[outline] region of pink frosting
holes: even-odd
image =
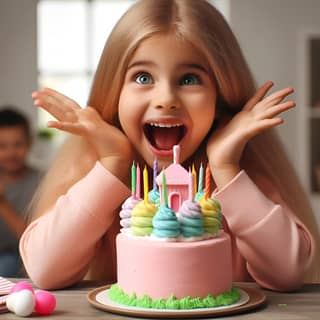
[[[232,287],[232,275],[231,244],[229,235],[222,231],[221,234],[215,238],[200,241],[190,242],[168,242],[156,241],[149,239],[128,237],[126,234],[117,234],[118,286],[128,294],[136,293],[137,297],[141,297],[146,294],[153,299],[168,298],[173,294],[176,298],[180,298],[188,296],[195,297],[205,297],[209,294],[216,295],[228,290]]]

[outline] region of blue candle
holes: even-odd
[[[204,169],[202,165],[202,163],[201,163],[199,171],[199,175],[198,188],[198,192],[202,192],[203,190],[203,179]]]

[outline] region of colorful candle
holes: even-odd
[[[204,174],[203,170],[204,171],[202,163],[201,164],[199,169],[199,173],[198,188],[198,192],[202,192],[203,190],[203,172]]]
[[[179,164],[180,160],[180,146],[178,145],[174,145],[173,148],[173,156],[174,164]]]
[[[136,171],[136,195],[137,199],[141,199],[141,175],[140,168],[139,164],[137,164]]]
[[[153,189],[155,190],[157,189],[157,185],[156,181],[158,170],[158,162],[155,158],[153,165]]]
[[[189,170],[189,176],[188,193],[188,199],[191,201],[193,201],[194,195],[194,174],[192,173],[190,169]]]
[[[168,206],[168,197],[166,181],[165,171],[163,169],[162,174],[162,190],[163,202],[165,206]]]
[[[136,167],[134,163],[134,161],[131,168],[131,185],[132,197],[135,198],[136,198]]]
[[[196,194],[197,190],[197,175],[194,164],[193,163],[192,167],[193,181],[194,185],[193,189]]]
[[[143,172],[143,178],[144,194],[144,203],[147,204],[149,202],[148,197],[148,191],[149,187],[148,180],[148,172],[146,167],[145,165]]]
[[[205,185],[205,199],[208,199],[210,197],[211,181],[211,175],[209,165],[207,165],[206,168]]]

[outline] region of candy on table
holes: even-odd
[[[55,296],[51,293],[47,291],[41,290],[34,290],[30,283],[23,281],[15,284],[12,288],[8,297],[6,301],[6,305],[9,310],[19,316],[25,317],[30,315],[34,312],[41,315],[47,315],[51,314],[54,310],[56,305],[56,301]]]
[[[31,315],[34,309],[35,302],[34,295],[32,291],[28,289],[23,289],[20,291],[18,291],[11,293],[7,299],[7,308],[12,312],[19,316],[25,317]]]
[[[54,311],[56,304],[56,300],[54,296],[54,295],[47,291],[41,290],[39,290],[35,292],[35,311],[37,314],[46,315],[50,314]]]
[[[34,292],[32,285],[29,282],[25,281],[21,281],[17,283],[11,288],[10,293],[10,294],[16,292],[20,291],[24,289],[29,290],[33,292]]]

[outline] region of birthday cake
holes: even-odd
[[[125,305],[148,308],[165,309],[184,309],[207,308],[229,305],[239,300],[240,296],[239,290],[233,286],[232,279],[231,243],[229,235],[222,230],[221,224],[222,218],[220,205],[216,200],[210,197],[210,169],[206,168],[205,179],[206,185],[203,189],[203,175],[204,171],[202,165],[199,170],[199,179],[197,187],[195,169],[188,171],[179,164],[179,146],[174,146],[174,162],[158,175],[156,161],[154,165],[153,180],[153,188],[149,193],[148,186],[148,173],[145,167],[143,171],[143,200],[140,194],[140,167],[133,165],[131,170],[132,194],[123,204],[120,214],[122,228],[116,239],[117,257],[117,276],[118,282],[111,287],[108,293],[110,300]]]

